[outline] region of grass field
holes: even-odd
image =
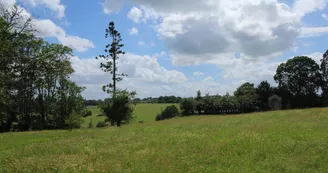
[[[173,105],[171,104],[137,104],[134,109],[134,115],[135,119],[133,122],[143,121],[146,122],[150,122],[155,121],[155,119],[156,115],[166,108],[168,106]],[[97,122],[106,120],[105,119],[105,117],[97,117],[97,115],[101,113],[101,112],[97,106],[89,106],[88,109],[92,111],[92,116],[88,117],[87,116],[84,120],[84,124],[82,126],[83,128],[87,128],[91,119],[92,119],[93,127],[96,127]],[[178,104],[174,104],[177,105],[178,107]]]
[[[7,172],[11,173],[18,172],[108,172],[161,172],[165,173],[172,172],[266,172],[327,172],[328,168],[328,109],[309,109],[305,110],[282,111],[233,116],[199,116],[173,119],[168,121],[154,122],[149,117],[149,122],[142,124],[136,123],[118,128],[111,127],[100,129],[85,129],[70,131],[53,131],[10,133],[0,134],[0,172]]]

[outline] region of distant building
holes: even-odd
[[[268,98],[269,107],[273,110],[281,110],[282,108],[282,98],[277,95],[272,95],[272,96]]]

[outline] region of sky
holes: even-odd
[[[87,88],[82,95],[87,99],[102,99],[109,96],[101,90],[102,85],[110,83],[111,77],[100,70],[100,61],[94,58],[105,53],[105,45],[111,42],[105,38],[105,30],[110,22],[114,20],[117,30],[121,33],[126,54],[121,56],[118,63],[119,72],[127,73],[128,77],[118,84],[119,88],[137,92],[139,98],[173,95],[184,97],[195,96],[198,90],[212,95],[217,94],[233,93],[238,86],[245,82],[250,82],[256,85],[265,80],[276,86],[273,79],[277,66],[295,56],[307,55],[319,63],[323,53],[328,49],[325,41],[328,37],[328,0],[192,0],[59,0],[0,0],[4,6],[9,7],[16,3],[22,10],[25,16],[34,18],[32,22],[37,31],[35,35],[53,43],[58,43],[71,47],[75,54],[70,60],[75,71],[70,77],[74,82]]]

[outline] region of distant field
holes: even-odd
[[[146,119],[150,115],[146,115],[141,119],[152,121],[144,124],[135,123],[121,128],[112,127],[97,129],[85,129],[70,131],[53,131],[10,133],[0,134],[0,172],[7,172],[11,173],[20,172],[28,173],[45,172],[128,172],[170,173],[185,172],[297,172],[327,172],[328,168],[328,109],[309,109],[305,110],[282,111],[230,116],[200,116],[181,118],[158,122],[153,122],[152,118]],[[149,111],[139,111],[143,115]]]
[[[166,107],[171,105],[173,104],[136,104],[134,112],[135,120],[134,122],[142,121],[146,122],[150,122],[155,121],[155,118],[157,114],[161,112],[162,108],[164,110]],[[105,117],[97,117],[97,115],[101,113],[101,112],[97,106],[89,106],[88,109],[92,111],[92,116],[90,117],[86,117],[84,120],[84,124],[81,126],[85,128],[88,127],[91,118],[94,126],[95,128],[97,123],[97,122],[105,120]],[[172,105],[177,105],[178,107],[178,104],[174,104]]]

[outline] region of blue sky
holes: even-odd
[[[44,38],[50,42],[60,43],[72,47],[75,55],[71,59],[75,72],[72,76],[72,80],[88,88],[83,93],[84,97],[91,99],[97,99],[107,97],[101,90],[101,86],[109,82],[110,77],[99,70],[99,61],[95,60],[96,56],[104,53],[104,47],[110,40],[104,38],[105,30],[110,21],[114,21],[117,28],[121,33],[127,54],[121,57],[119,64],[121,72],[129,73],[129,77],[122,82],[119,87],[137,91],[139,97],[167,95],[192,96],[200,89],[203,93],[218,94],[232,93],[241,84],[246,81],[257,84],[263,80],[268,80],[271,84],[275,84],[272,78],[278,65],[296,55],[307,55],[319,62],[323,52],[327,49],[325,42],[327,40],[328,22],[327,0],[206,0],[202,1],[194,0],[169,0],[165,1],[157,0],[85,0],[81,1],[63,0],[0,0],[4,4],[9,7],[16,3],[23,9],[27,16],[33,16],[35,26],[38,31],[36,35]]]

